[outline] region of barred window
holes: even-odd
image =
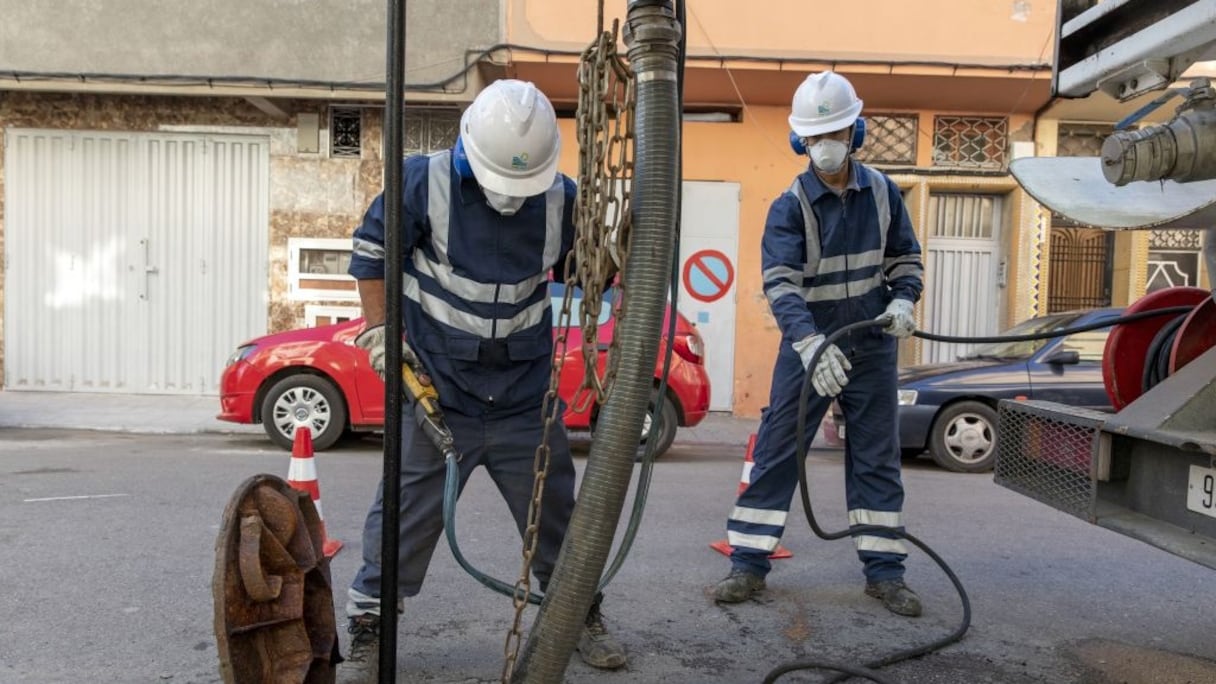
[[[1064,157],[1095,157],[1100,156],[1102,145],[1106,137],[1113,133],[1113,126],[1090,124],[1070,124],[1062,123],[1059,127],[1057,139],[1057,156]]]
[[[1150,248],[1168,250],[1200,250],[1202,246],[1202,231],[1196,230],[1158,230],[1150,232]]]
[[[330,112],[330,122],[331,156],[339,158],[361,158],[362,109],[357,107],[331,107]]]
[[[971,169],[1002,170],[1005,166],[1008,154],[1008,122],[1006,118],[964,117],[954,116],[936,116],[935,120],[934,141],[934,164],[940,166]]]
[[[1146,276],[1146,292],[1172,287],[1197,285],[1201,268],[1201,241],[1202,231],[1192,230],[1167,230],[1150,232],[1150,248]]]
[[[866,140],[862,147],[855,155],[858,160],[866,163],[882,165],[916,165],[917,147],[918,117],[914,115],[866,115]]]
[[[405,155],[424,154],[452,147],[455,143],[459,133],[460,112],[453,109],[407,109],[405,115],[405,124],[403,150]]]

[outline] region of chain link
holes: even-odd
[[[577,114],[577,139],[579,146],[579,171],[574,213],[576,232],[574,247],[565,260],[565,291],[557,323],[558,330],[549,386],[543,403],[544,433],[534,459],[534,484],[523,542],[522,565],[513,596],[514,618],[505,642],[502,682],[510,683],[522,641],[522,618],[531,589],[530,572],[538,543],[543,493],[551,459],[550,434],[562,415],[558,388],[572,326],[573,291],[577,288],[583,290],[579,324],[585,366],[584,379],[575,396],[585,398],[575,411],[591,410],[594,403],[602,403],[610,390],[617,360],[615,338],[609,346],[608,361],[602,377],[598,365],[598,323],[604,303],[604,294],[619,263],[625,265],[628,252],[630,182],[632,178],[635,98],[633,76],[625,60],[618,54],[619,22],[614,21],[611,31],[602,31],[582,54],[578,75],[580,87]],[[603,2],[599,2],[599,27],[603,27]],[[617,319],[625,313],[618,306]]]

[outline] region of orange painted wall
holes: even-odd
[[[915,0],[854,0],[847,2],[792,0],[764,0],[748,4],[733,0],[694,0],[687,3],[690,30],[687,47],[690,55],[778,56],[785,58],[940,61],[952,64],[1007,64],[1041,62],[1052,57],[1051,28],[1055,21],[1056,2],[1049,0]],[[507,0],[507,37],[510,42],[522,45],[580,49],[593,33],[597,3],[587,0]],[[627,0],[609,0],[604,4],[607,19],[626,17]]]
[[[748,109],[750,116],[742,123],[729,124],[689,123],[685,125],[684,160],[686,180],[733,181],[741,183],[740,229],[736,275],[737,289],[736,340],[746,340],[746,344],[736,344],[734,395],[736,415],[753,416],[766,404],[772,366],[780,336],[762,291],[759,244],[769,203],[788,187],[794,176],[804,168],[800,159],[792,154],[785,139],[787,110],[769,107]],[[571,175],[577,174],[577,150],[572,144],[564,144],[561,170]],[[573,120],[562,120],[563,141],[574,140]]]
[[[1012,0],[926,0],[912,4],[903,0],[863,0],[852,3],[814,3],[817,12],[812,23],[805,1],[765,0],[766,12],[736,12],[739,3],[722,0],[690,1],[690,54],[766,54],[819,59],[830,56],[893,61],[903,58],[966,64],[1029,64],[1051,59],[1049,40],[1055,3],[1035,0],[1026,22],[1012,20]],[[769,205],[805,167],[805,159],[792,155],[787,140],[788,99],[810,65],[785,66],[732,63],[730,74],[745,92],[757,93],[764,76],[753,69],[762,68],[781,77],[761,99],[743,102],[741,123],[685,123],[684,166],[686,180],[731,181],[741,184],[737,277],[736,338],[734,366],[734,414],[756,417],[767,402],[772,368],[780,336],[762,291],[759,245]],[[869,113],[903,111],[920,113],[917,167],[931,168],[934,114],[947,113],[1009,117],[1010,142],[1033,140],[1033,112],[1043,101],[1050,72],[1031,73],[992,69],[965,79],[947,70],[924,82],[864,66],[840,69],[855,81]],[[508,0],[508,38],[512,43],[556,49],[581,49],[595,30],[595,2],[568,3],[555,0]],[[519,52],[512,67],[521,76],[547,79],[546,88],[569,89],[575,66],[570,60],[554,60]],[[577,158],[573,120],[563,119],[563,172],[576,176]],[[690,83],[724,73],[707,63],[689,75]],[[607,1],[606,17],[624,17],[625,0]],[[865,31],[849,30],[851,18],[864,15],[883,19],[866,23]],[[977,91],[977,84],[1002,96],[1000,102]],[[811,25],[841,27],[811,36]],[[717,101],[738,104],[732,85],[727,97]],[[907,184],[929,183],[924,177],[908,177]],[[1012,283],[1010,296],[1017,300],[1020,284]],[[901,89],[907,93],[892,100],[889,93]],[[885,95],[895,106],[880,102]],[[1011,306],[1009,316],[1021,314]]]

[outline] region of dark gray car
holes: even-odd
[[[935,462],[947,469],[962,472],[990,471],[995,461],[997,401],[1004,399],[1035,399],[1108,411],[1112,409],[1102,378],[1102,356],[1110,327],[1054,339],[1026,342],[1003,342],[979,345],[952,362],[914,366],[901,369],[899,377],[899,433],[904,457],[915,457],[928,450]],[[1052,314],[1029,319],[1001,334],[1016,335],[1056,331],[1117,318],[1123,309],[1108,308]],[[844,426],[844,417],[834,406],[833,418],[839,428]]]

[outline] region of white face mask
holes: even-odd
[[[810,149],[810,156],[816,168],[825,173],[832,174],[839,172],[843,166],[849,154],[849,147],[844,143],[837,140],[821,140],[813,145]]]
[[[485,188],[481,188],[486,197],[487,204],[502,216],[513,216],[520,208],[527,198],[521,197],[514,197],[497,193]]]

